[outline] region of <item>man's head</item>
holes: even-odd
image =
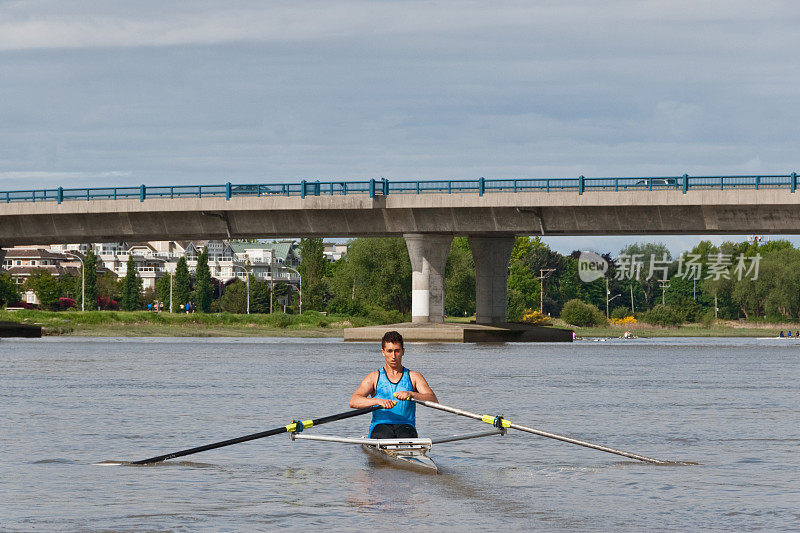
[[[381,345],[383,350],[387,343],[393,343],[398,344],[400,348],[403,348],[403,340],[402,336],[399,332],[395,331],[386,332],[382,338],[382,342]]]
[[[399,333],[395,331],[390,331],[383,336],[381,344],[382,346],[382,352],[387,364],[391,367],[397,367],[402,365],[402,358],[404,354],[403,339]]]

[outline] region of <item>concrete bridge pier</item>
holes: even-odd
[[[444,290],[445,268],[453,237],[452,235],[434,234],[403,234],[408,249],[412,268],[412,323],[444,323]]]
[[[514,235],[503,235],[490,237],[469,236],[469,242],[472,253],[476,271],[476,324],[503,324],[507,322],[507,282],[509,262],[515,239]]]

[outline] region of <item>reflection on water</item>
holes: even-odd
[[[269,529],[288,527],[342,529],[419,527],[468,530],[508,528],[619,530],[666,529],[794,529],[800,521],[800,466],[799,347],[777,339],[642,339],[553,345],[531,344],[499,345],[408,344],[405,364],[424,373],[443,403],[487,414],[502,414],[513,422],[661,459],[700,462],[698,466],[655,466],[512,430],[505,436],[434,445],[431,454],[442,472],[437,477],[398,469],[364,455],[358,445],[292,441],[285,434],[209,451],[170,462],[133,468],[121,463],[257,432],[300,418],[314,418],[347,410],[348,398],[363,376],[383,363],[376,345],[342,343],[334,339],[141,339],[49,338],[5,341],[0,346],[0,403],[3,407],[0,530]],[[485,430],[485,424],[418,406],[419,434],[434,437]],[[366,431],[368,416],[310,429],[324,434],[357,437]]]

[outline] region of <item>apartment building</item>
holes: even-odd
[[[288,240],[270,243],[215,240],[198,240],[194,241],[171,241],[79,243],[44,246],[23,246],[8,249],[3,264],[3,269],[11,274],[16,283],[22,285],[34,268],[45,268],[57,278],[67,272],[80,276],[81,261],[89,249],[96,253],[99,271],[108,271],[120,278],[126,276],[129,257],[133,258],[144,289],[154,288],[158,279],[167,273],[174,273],[180,258],[185,256],[190,272],[196,269],[198,257],[203,250],[208,249],[210,275],[226,285],[235,279],[246,280],[248,271],[257,281],[299,283],[299,275],[296,271],[300,263],[299,247],[296,241]],[[31,292],[24,295],[25,302],[38,304],[35,294]]]

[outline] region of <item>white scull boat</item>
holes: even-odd
[[[385,461],[393,465],[429,473],[438,473],[438,468],[434,461],[427,455],[433,444],[438,444],[495,435],[504,435],[507,431],[503,428],[490,431],[463,435],[458,435],[436,439],[422,438],[388,439],[354,438],[320,435],[310,435],[302,433],[290,433],[291,440],[305,440],[351,444],[359,444],[365,452],[372,456]]]
[[[500,416],[484,415],[432,402],[412,398],[401,401],[412,401],[421,405],[483,422],[491,425],[495,428],[490,431],[433,439],[386,439],[352,438],[318,435],[309,435],[301,433],[306,429],[327,423],[370,413],[383,407],[376,405],[309,420],[294,420],[289,424],[272,429],[157,456],[128,463],[134,465],[147,465],[231,445],[289,432],[292,440],[311,440],[361,445],[367,453],[381,458],[393,464],[428,472],[436,473],[439,469],[428,455],[432,445],[494,435],[504,435],[508,428],[582,446],[630,458],[649,463],[662,465],[693,464],[697,463],[666,461],[628,452],[514,423]]]

